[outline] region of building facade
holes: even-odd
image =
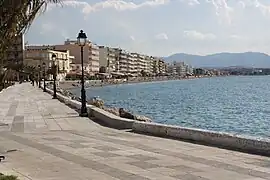
[[[57,50],[59,51],[53,50],[53,47],[47,46],[28,46],[25,51],[24,64],[30,66],[32,66],[38,68],[40,65],[43,69],[43,63],[45,63],[45,71],[46,71],[51,68],[52,68],[53,64],[57,65],[57,79],[60,80],[64,80],[66,76],[70,71],[71,70],[70,65],[74,59],[74,57],[70,55],[69,51],[67,50]],[[54,55],[55,53],[56,57],[55,62],[52,58],[53,53]],[[49,78],[51,79],[52,77],[50,74]]]
[[[116,48],[112,48],[103,46],[99,46],[99,59],[101,72],[105,71],[107,73],[117,72],[119,68],[119,57],[117,53],[117,49]]]
[[[84,64],[87,68],[86,74],[92,76],[99,72],[99,47],[89,41],[88,42],[83,48],[83,58]],[[77,41],[68,40],[66,41],[65,41],[63,45],[55,45],[55,50],[69,50],[71,55],[75,57],[75,59],[73,63],[77,64],[81,64],[81,48],[77,43]]]
[[[183,76],[192,75],[193,75],[193,67],[189,65],[184,63],[185,62],[174,62],[168,66],[168,73],[175,75]]]

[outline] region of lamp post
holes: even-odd
[[[53,95],[53,99],[57,99],[56,90],[56,84],[57,70],[56,59],[56,55],[54,54],[52,54],[53,65],[52,69],[53,77],[53,91],[54,91]]]
[[[42,65],[43,67],[43,77],[44,81],[43,92],[46,92],[46,85],[45,81],[46,71],[45,73],[46,69],[46,65],[44,61]]]
[[[42,66],[38,65],[38,78],[39,84],[39,88],[41,88],[41,67]]]
[[[77,40],[78,44],[81,48],[81,68],[82,72],[81,77],[81,112],[80,116],[85,117],[89,116],[88,115],[86,105],[86,96],[84,84],[84,74],[83,57],[83,48],[86,44],[87,38],[86,34],[85,34],[82,29],[78,35]]]

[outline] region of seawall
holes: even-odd
[[[150,135],[167,138],[171,138],[180,140],[184,140],[202,144],[212,146],[234,150],[267,156],[270,156],[270,139],[249,137],[245,136],[231,134],[192,128],[188,128],[176,126],[154,123],[141,122],[134,120],[127,119],[119,117],[106,111],[91,105],[87,105],[88,114],[90,118],[101,124],[112,128],[121,129],[131,130],[136,133],[140,133]],[[81,105],[80,101],[73,100],[61,94],[57,93],[58,99],[62,102],[74,109],[79,110]],[[53,94],[53,90],[47,89],[47,93]]]

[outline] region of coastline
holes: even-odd
[[[242,135],[238,135],[230,133],[226,133],[217,131],[212,131],[203,129],[189,128],[180,126],[172,125],[161,124],[153,122],[139,121],[135,119],[128,119],[117,116],[109,112],[99,108],[92,105],[87,105],[89,116],[92,120],[102,125],[113,128],[121,130],[128,130],[134,133],[142,134],[172,139],[184,141],[226,149],[231,150],[252,154],[255,154],[269,157],[269,150],[270,140],[266,138],[261,138]],[[79,110],[81,105],[80,101],[73,100],[69,97],[62,94],[58,94],[58,100],[62,102],[72,108]],[[48,94],[53,94],[52,90],[48,88]]]
[[[133,78],[128,80],[124,79],[117,79],[97,80],[86,80],[85,83],[85,88],[94,87],[99,87],[115,85],[126,84],[132,84],[138,83],[155,82],[166,81],[181,80],[185,80],[202,78],[221,77],[219,76],[200,76],[194,77],[196,76],[182,77],[168,77],[164,76],[166,77],[147,77]],[[63,81],[59,82],[59,87],[64,90],[70,90],[75,89],[80,87],[80,80],[74,80],[72,81]]]
[[[86,80],[85,83],[85,88],[94,87],[101,87],[105,86],[122,85],[127,84],[144,83],[148,83],[166,81],[187,80],[202,78],[206,78],[217,77],[219,76],[200,76],[194,77],[196,76],[182,77],[170,77],[167,76],[163,77],[141,77],[133,78],[128,80],[124,79],[119,79],[97,80]],[[124,109],[121,107],[109,107],[105,106],[105,104],[103,100],[96,97],[91,98],[93,99],[89,99],[88,98],[87,103],[96,107],[102,109],[119,117],[146,122],[153,122],[153,120],[149,118],[144,115],[138,114],[134,114],[130,112],[130,109]],[[57,87],[57,92],[61,93],[63,95],[68,97],[73,100],[81,101],[81,98],[72,93],[72,90],[75,89],[80,88],[80,82],[81,81],[78,80],[74,81],[65,81],[59,82],[58,89]],[[122,108],[122,113],[120,112],[121,110]],[[50,85],[52,86],[51,82]]]

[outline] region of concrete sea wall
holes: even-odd
[[[133,132],[145,134],[162,137],[182,140],[186,140],[213,146],[235,150],[263,155],[270,156],[270,139],[266,139],[249,137],[211,131],[199,129],[168,125],[155,123],[141,122],[134,120],[127,119],[119,117],[102,109],[96,107],[91,105],[87,105],[88,112],[90,117],[99,123],[106,126],[118,129],[129,129],[133,131]],[[62,102],[74,109],[79,110],[82,103],[64,96],[61,94],[57,93],[58,99]],[[47,93],[53,94],[53,90],[47,89]]]
[[[133,132],[148,134],[156,136],[178,139],[186,140],[201,143],[208,145],[235,150],[237,150],[245,152],[258,154],[270,156],[270,140],[261,138],[246,137],[227,133],[223,133],[205,130],[192,128],[188,128],[177,126],[168,125],[153,123],[138,122],[134,122],[132,128]]]
[[[135,120],[128,119],[122,118],[106,111],[102,109],[96,107],[92,105],[87,105],[87,108],[89,116],[99,123],[106,126],[113,128],[120,129],[132,129],[132,126],[135,121]],[[81,102],[74,100],[71,99],[59,93],[57,93],[57,96],[58,100],[64,103],[74,109],[79,110],[80,110],[81,106]],[[52,95],[53,93],[53,91],[49,89],[47,89],[47,92]]]

